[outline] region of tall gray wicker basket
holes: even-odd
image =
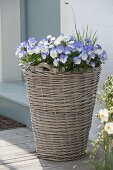
[[[46,67],[51,71],[43,71],[38,68],[42,66],[43,65],[32,67],[32,69],[28,69],[26,68],[23,70],[26,81],[27,90],[30,104],[30,109],[32,120],[32,124],[33,128],[36,147],[37,154],[39,158],[58,161],[62,161],[73,160],[78,159],[84,156],[87,145],[88,138],[89,132],[91,125],[92,117],[95,101],[95,96],[97,89],[98,82],[101,69],[99,68],[92,69],[92,71],[82,74],[69,72],[63,73],[57,72],[49,67]]]

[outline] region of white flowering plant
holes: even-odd
[[[99,111],[98,117],[101,121],[101,131],[98,138],[93,144],[94,148],[93,147],[94,151],[93,154],[91,156],[91,160],[95,168],[95,170],[113,170],[113,78],[111,75],[107,80],[103,86],[103,91],[101,97],[102,101],[104,102],[105,108],[105,109]]]
[[[103,63],[104,63],[107,58],[107,54],[105,50],[103,50],[101,46],[95,42],[94,41],[94,37],[89,36],[91,37],[86,36],[83,40],[79,36],[79,41],[75,36],[62,34],[56,38],[50,35],[38,42],[34,37],[28,39],[28,41],[22,42],[18,47],[15,54],[19,57],[20,64],[23,65],[27,64],[30,65],[35,66],[43,62],[48,64],[53,68],[58,68],[59,71],[71,71],[84,72],[88,70],[93,68],[98,67]]]

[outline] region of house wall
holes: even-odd
[[[32,37],[33,36],[38,38],[39,39],[40,39],[48,35],[52,35],[55,36],[59,34],[60,32],[60,0],[28,0],[28,37]]]
[[[75,14],[77,26],[81,31],[88,25],[92,30],[93,32],[97,31],[98,41],[106,51],[107,51],[108,55],[108,61],[102,66],[102,70],[99,84],[102,85],[109,75],[113,75],[113,21],[113,0],[109,0],[109,2],[105,0],[80,0],[67,0],[71,5],[73,8],[75,12]],[[69,6],[67,5],[65,5],[65,0],[61,0],[61,32],[67,33],[68,34],[72,34],[74,31],[74,23],[73,14]],[[93,118],[92,130],[91,128],[90,138],[92,139],[96,137],[98,129],[97,130],[97,126],[100,124],[95,116]],[[99,112],[100,107],[97,102],[95,106],[94,113],[94,114]],[[99,85],[99,92],[100,90],[101,89]]]
[[[1,79],[0,81],[14,81],[21,80],[21,72],[19,67],[18,66],[17,58],[15,56],[15,51],[17,47],[20,42],[20,1],[18,0],[0,0],[0,4],[1,18],[0,32],[1,36],[0,38],[2,49],[1,53],[2,63],[1,61],[2,66],[1,75]]]

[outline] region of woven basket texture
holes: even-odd
[[[26,81],[27,92],[30,104],[30,109],[32,120],[32,124],[33,128],[37,154],[38,157],[44,159],[58,161],[62,161],[73,160],[78,159],[84,156],[87,146],[88,138],[92,120],[92,116],[95,102],[95,97],[100,74],[101,68],[96,68],[91,71],[83,74],[78,73],[59,73],[53,74],[47,71],[41,72],[35,71],[33,72],[30,70],[25,69],[23,70]]]

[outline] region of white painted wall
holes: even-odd
[[[113,75],[113,0],[108,0],[110,1],[104,0],[67,0],[72,6],[74,9],[76,17],[77,25],[80,30],[81,30],[87,26],[88,24],[93,31],[97,31],[98,39],[98,41],[107,52],[109,58],[107,62],[102,66],[102,70],[100,80],[100,84],[104,84],[103,83],[107,78],[109,75]],[[61,0],[61,32],[63,32],[67,34],[69,34],[73,33],[74,29],[74,22],[72,12],[68,5],[65,5],[65,0]],[[94,119],[93,117],[93,123],[91,132],[93,132],[94,133],[90,133],[91,138],[93,138],[96,136],[97,128],[96,130],[97,124],[97,119]],[[96,104],[94,113],[96,113],[99,109],[98,104],[97,106]]]
[[[0,29],[0,39],[2,52],[0,49],[1,55],[0,60],[1,60],[2,57],[2,61],[0,61],[0,68],[1,69],[0,72],[0,81],[14,81],[21,80],[21,70],[18,65],[17,59],[15,56],[15,51],[20,42],[21,35],[20,32],[20,0],[0,0],[0,12],[1,10],[0,16],[1,20]],[[1,66],[2,64],[2,68]]]

